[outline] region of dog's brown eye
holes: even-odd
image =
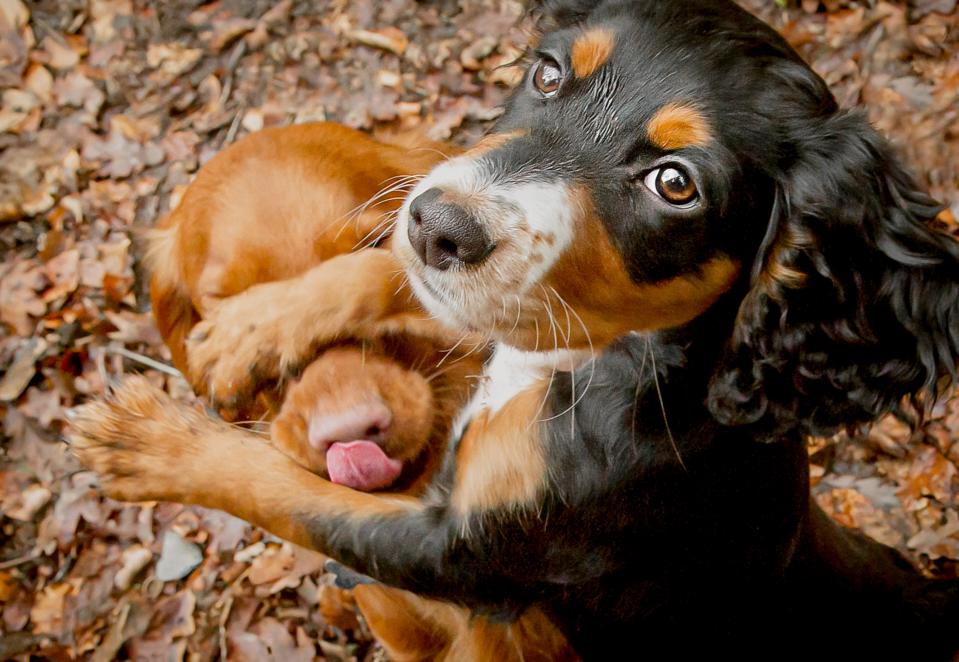
[[[560,67],[554,60],[548,58],[540,61],[536,66],[533,76],[533,81],[534,85],[539,92],[545,96],[552,96],[558,91],[563,79],[562,71]]]
[[[647,187],[667,202],[676,206],[685,206],[690,205],[698,199],[699,193],[693,178],[685,169],[678,165],[672,164],[651,171],[647,176],[645,182]]]

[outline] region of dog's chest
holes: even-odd
[[[570,350],[561,350],[546,352],[527,352],[501,344],[496,346],[492,357],[486,366],[476,393],[459,414],[453,427],[453,439],[459,439],[468,424],[476,415],[485,410],[492,417],[510,400],[543,380],[550,379],[557,371],[565,371],[573,369],[587,357],[589,353]]]

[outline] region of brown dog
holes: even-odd
[[[188,374],[185,340],[195,325],[226,300],[265,282],[284,281],[340,255],[344,256],[327,264],[330,287],[318,294],[334,300],[354,296],[350,290],[339,289],[341,271],[352,269],[350,251],[388,235],[388,218],[399,204],[391,190],[404,183],[399,173],[425,171],[445,156],[438,149],[384,144],[340,125],[318,124],[267,130],[249,137],[221,153],[202,169],[178,206],[153,234],[148,255],[153,273],[151,288],[155,319],[179,369]],[[395,485],[409,487],[415,478],[431,472],[423,463],[439,459],[438,447],[445,444],[451,416],[470,391],[465,376],[480,371],[476,360],[456,361],[465,355],[451,356],[446,371],[429,371],[456,340],[435,326],[417,322],[422,328],[398,329],[407,333],[347,341],[318,355],[286,393],[264,392],[255,406],[238,406],[225,412],[230,419],[249,419],[265,415],[274,419],[270,435],[275,445],[308,469],[354,488],[368,490]],[[365,209],[361,206],[385,186],[387,191]],[[204,380],[192,379],[197,391],[206,391]],[[364,164],[363,171],[351,166],[352,162]]]
[[[208,392],[208,384],[188,355],[186,344],[189,333],[205,334],[208,324],[201,321],[210,313],[260,295],[266,307],[283,280],[312,277],[315,295],[328,301],[332,317],[376,299],[379,293],[403,301],[402,283],[383,276],[400,270],[386,251],[374,247],[389,241],[390,218],[413,179],[405,176],[424,173],[456,150],[451,147],[407,139],[394,143],[378,142],[361,133],[335,124],[315,124],[264,130],[231,146],[204,166],[175,209],[150,237],[151,288],[154,316],[178,368],[189,376],[196,391]],[[372,327],[343,334],[335,344],[318,347],[296,384],[261,393],[256,403],[236,402],[224,412],[229,418],[271,417],[271,442],[298,463],[341,484],[365,491],[389,487],[417,494],[436,471],[451,430],[453,414],[464,405],[472,389],[470,377],[481,373],[483,354],[427,319],[408,298],[395,315]],[[465,609],[428,600],[380,585],[361,585],[355,591],[355,599],[373,631],[395,660],[458,659],[570,659],[565,642],[539,611],[509,625],[469,618]]]

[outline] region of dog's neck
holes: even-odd
[[[543,351],[528,351],[500,342],[495,345],[491,358],[485,366],[481,381],[471,400],[460,412],[453,427],[453,439],[458,439],[469,422],[484,409],[492,415],[512,399],[538,382],[560,372],[570,372],[586,364],[604,350],[584,348]],[[736,296],[727,296],[700,318],[683,327],[659,332],[648,332],[650,341],[657,345],[675,345],[683,348],[684,360],[678,365],[663,364],[658,367],[659,372],[671,372],[679,370],[691,378],[698,384],[706,383],[721,352],[727,334],[705,333],[703,329],[731,328],[738,303]],[[674,385],[686,389],[685,379],[676,379]],[[665,390],[669,386],[664,383],[659,386]],[[641,354],[635,360],[642,362]]]
[[[454,427],[454,438],[458,437],[470,420],[483,410],[495,413],[504,405],[520,393],[532,387],[535,383],[560,371],[571,371],[588,361],[592,355],[589,350],[575,350],[525,351],[499,342],[494,348],[493,354],[486,366],[480,383],[472,399],[461,412]]]

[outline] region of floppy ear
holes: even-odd
[[[730,349],[710,388],[709,406],[718,419],[728,424],[762,423],[775,432],[798,425],[811,434],[830,434],[844,426],[865,422],[897,407],[904,397],[924,400],[927,407],[955,377],[959,351],[959,242],[933,226],[940,206],[916,188],[914,181],[897,163],[887,142],[857,113],[835,113],[793,129],[791,140],[797,150],[795,161],[780,176],[770,225],[756,264],[750,290],[741,305]]]

